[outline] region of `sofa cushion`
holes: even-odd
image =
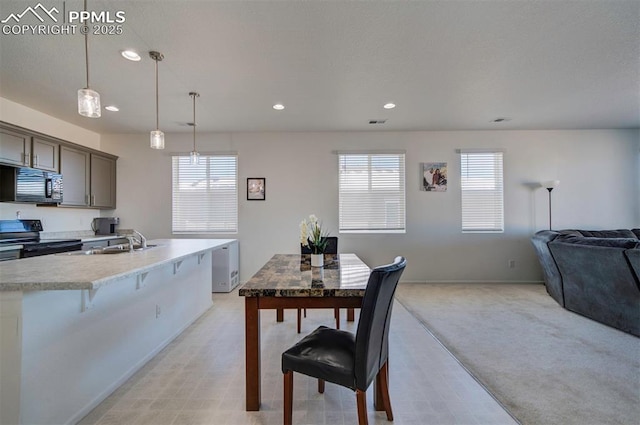
[[[638,247],[640,245],[640,241],[635,238],[619,238],[597,237],[585,237],[570,235],[560,235],[554,241],[583,245],[607,247],[629,249]]]
[[[579,230],[578,232],[583,236],[587,237],[606,238],[627,238],[638,239],[639,237],[630,230],[626,229],[618,229],[616,230]]]

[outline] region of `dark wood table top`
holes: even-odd
[[[310,254],[276,254],[246,283],[239,290],[239,295],[249,297],[363,297],[370,273],[370,268],[359,258],[354,254],[324,254],[324,268],[310,267]]]

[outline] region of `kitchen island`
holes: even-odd
[[[228,244],[233,240],[187,239],[162,239],[148,242],[155,247],[140,251],[104,255],[77,255],[60,254],[1,262],[0,268],[0,424],[71,424],[78,421],[155,355],[211,306],[212,252]]]

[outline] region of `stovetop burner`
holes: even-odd
[[[83,242],[79,239],[40,239],[40,233],[43,229],[42,224],[40,220],[0,220],[0,246],[7,250],[14,246],[16,250],[20,249],[20,258],[25,258],[56,253],[80,250]]]

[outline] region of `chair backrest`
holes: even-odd
[[[387,359],[388,353],[388,336],[394,295],[397,285],[406,265],[406,259],[402,257],[396,257],[394,263],[374,268],[370,275],[362,304],[356,336],[355,371],[355,388],[365,391]]]
[[[337,254],[338,252],[338,237],[327,237],[327,245],[325,249],[325,254]],[[311,248],[308,246],[303,246],[301,243],[301,254],[311,254],[312,252]]]

